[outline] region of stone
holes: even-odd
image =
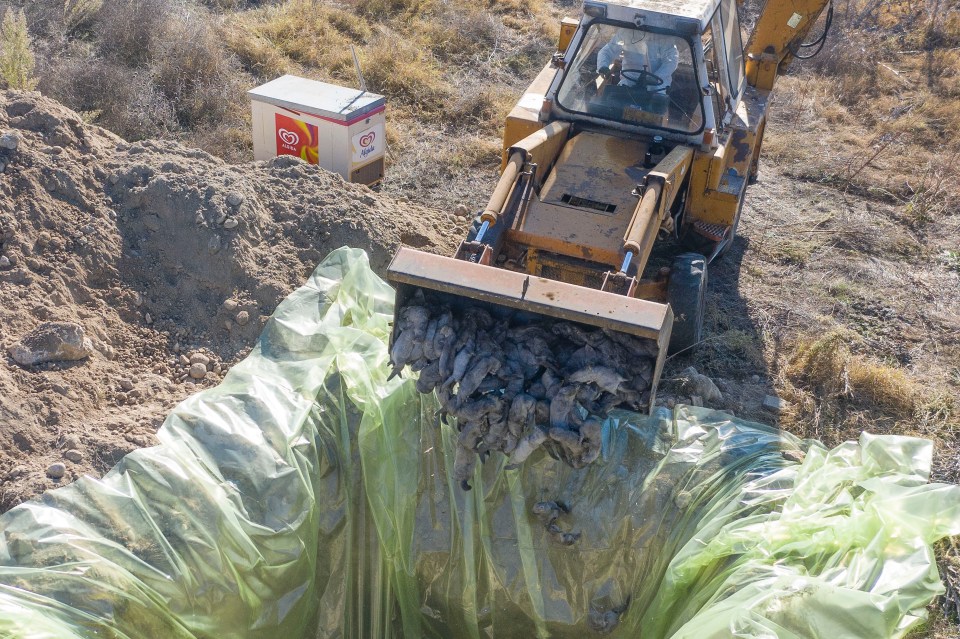
[[[236,208],[242,205],[245,200],[244,195],[238,192],[230,192],[226,197],[226,201],[229,206]]]
[[[69,461],[76,463],[80,463],[83,459],[83,455],[81,451],[75,449],[71,449],[64,452],[64,457]]]
[[[805,452],[798,450],[785,450],[780,453],[785,460],[797,463],[802,463],[805,458]]]
[[[5,256],[0,256],[0,268],[8,268],[11,266],[11,262],[9,258],[8,257],[4,255]]]
[[[47,476],[53,479],[59,479],[63,477],[66,473],[66,466],[62,463],[58,462],[52,464],[47,467],[46,472]]]
[[[180,364],[184,366],[188,366],[192,363],[191,362],[190,358],[186,355],[180,355],[179,360]]]
[[[236,310],[238,306],[238,302],[233,299],[228,299],[223,302],[223,306],[224,310],[228,312],[232,312]]]
[[[236,228],[239,224],[239,222],[236,218],[232,217],[227,217],[223,223],[223,227],[228,230]]]
[[[236,316],[236,323],[241,326],[246,325],[250,319],[250,314],[246,311],[240,311]]]
[[[189,364],[203,364],[205,367],[210,362],[210,358],[202,353],[195,353],[190,356]]]
[[[71,434],[64,437],[63,446],[66,449],[77,449],[80,445],[80,439],[75,435]]]
[[[789,403],[787,401],[772,395],[766,395],[762,403],[762,408],[775,412],[779,412],[789,407]]]
[[[130,391],[134,389],[134,385],[133,381],[127,378],[123,378],[118,381],[118,384],[121,390],[126,392]]]
[[[44,322],[24,336],[8,349],[11,356],[16,362],[24,366],[30,366],[47,362],[83,360],[94,352],[92,341],[85,335],[84,329],[79,325],[71,322]]]
[[[18,478],[28,473],[28,469],[24,466],[17,466],[8,472],[6,478],[9,480],[13,480]]]
[[[21,137],[15,132],[6,132],[0,136],[0,149],[8,150],[12,151],[18,149]]]
[[[719,389],[710,378],[697,372],[694,367],[689,367],[681,372],[680,376],[682,387],[686,393],[701,397],[704,402],[714,402],[722,400],[722,395]]]
[[[141,293],[135,291],[133,299],[133,303],[135,307],[140,307],[143,303],[143,297]]]
[[[207,373],[207,369],[205,364],[199,363],[195,363],[190,366],[189,372],[189,376],[193,379],[203,379]]]
[[[750,379],[752,383],[756,384],[760,382],[760,376],[755,374],[753,375],[752,375]]]
[[[65,397],[71,397],[71,388],[69,384],[57,383],[55,382],[50,385],[51,390]]]
[[[144,315],[144,319],[146,324],[151,324],[153,323],[153,319],[152,315],[148,312],[147,311]]]

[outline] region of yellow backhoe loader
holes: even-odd
[[[580,20],[563,19],[556,52],[505,121],[503,173],[491,198],[453,258],[400,248],[387,273],[398,292],[394,339],[419,319],[400,316],[415,296],[428,306],[480,305],[500,321],[504,331],[539,320],[567,322],[617,337],[632,336],[645,343],[653,365],[641,408],[651,409],[666,353],[691,348],[701,341],[708,264],[729,249],[737,231],[747,185],[755,180],[770,98],[777,76],[790,61],[824,42],[833,12],[828,9],[822,36],[809,43],[810,34],[829,0],[768,0],[744,47],[736,0],[586,0]],[[646,269],[655,241],[669,235],[698,250],[676,255],[671,269]],[[621,382],[598,384],[619,390]]]

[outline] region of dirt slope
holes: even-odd
[[[125,453],[148,444],[168,409],[201,386],[216,384],[228,367],[246,353],[277,303],[300,283],[326,253],[345,244],[366,249],[375,268],[382,269],[400,242],[449,253],[463,223],[447,216],[352,185],[295,159],[231,166],[207,154],[171,143],[148,142],[130,145],[102,129],[85,125],[76,114],[37,94],[0,92],[0,133],[16,133],[17,149],[0,149],[0,341],[4,356],[0,377],[0,511],[85,473],[100,475]],[[96,352],[83,361],[23,367],[12,360],[6,349],[44,321],[75,322],[83,327]],[[189,377],[191,358],[209,369],[203,380]],[[46,471],[57,462],[66,466],[62,479],[51,479]]]

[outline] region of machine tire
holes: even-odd
[[[693,347],[702,340],[706,288],[707,284],[707,261],[704,255],[697,253],[685,253],[674,257],[667,289],[667,300],[673,310],[674,319],[669,348],[669,353],[673,354]]]

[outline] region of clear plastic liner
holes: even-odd
[[[276,310],[252,353],[229,372],[221,385],[188,398],[171,413],[159,433],[160,445],[131,453],[101,480],[82,479],[0,516],[0,636],[29,638],[348,637],[644,637],[900,637],[923,621],[925,608],[942,589],[930,544],[960,532],[960,488],[928,483],[932,445],[922,439],[866,434],[833,450],[717,412],[686,407],[648,417],[616,411],[605,421],[603,458],[579,471],[538,452],[517,470],[505,470],[503,459],[488,458],[465,493],[452,480],[454,429],[439,425],[434,401],[417,394],[410,379],[387,380],[387,346],[393,291],[372,272],[362,251],[340,248]],[[567,507],[553,523],[581,537],[570,546],[558,543],[533,507],[548,500]]]

